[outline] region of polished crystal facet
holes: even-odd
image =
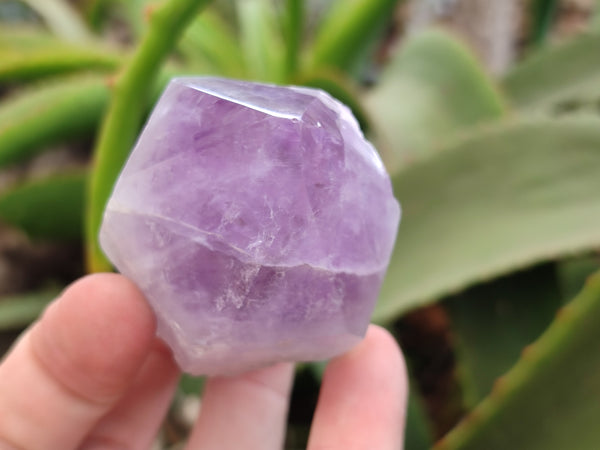
[[[179,78],[171,82],[153,112],[118,181],[106,209],[100,237],[103,250],[119,270],[139,285],[158,316],[158,334],[170,345],[181,368],[193,374],[230,374],[282,360],[300,361],[325,359],[351,348],[363,337],[391,254],[400,215],[399,206],[393,196],[390,181],[374,148],[365,140],[350,110],[320,90],[296,87],[282,87],[214,78]]]

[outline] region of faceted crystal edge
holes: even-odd
[[[182,227],[201,234],[216,237],[223,246],[232,250],[235,255],[230,255],[241,262],[254,264],[271,268],[280,268],[285,269],[304,266],[309,267],[316,270],[339,274],[344,274],[362,276],[366,276],[375,275],[386,271],[389,264],[390,255],[385,263],[380,264],[373,269],[368,271],[321,266],[317,264],[305,262],[297,262],[290,264],[275,264],[253,259],[251,255],[242,249],[234,246],[228,242],[219,234],[199,229],[189,224],[174,221],[167,217],[149,214],[125,208],[116,208],[109,203],[106,209],[105,214],[110,211],[118,214],[131,215],[156,219]],[[213,248],[208,242],[204,241],[194,240],[196,244],[202,245],[211,250],[216,251],[221,251]],[[181,234],[174,230],[170,229],[171,232],[187,238],[187,236]],[[102,232],[101,234],[101,245],[102,243]]]
[[[273,268],[287,269],[304,266],[316,270],[330,273],[363,276],[376,275],[386,271],[389,261],[376,267],[372,270],[366,271],[359,270],[320,266],[319,265],[305,262],[299,262],[292,264],[270,264],[263,261],[253,260],[250,254],[241,249],[234,246],[222,239],[219,242],[239,256],[244,255],[247,259],[240,258],[233,255],[228,255],[246,264],[255,264],[259,266]],[[191,225],[174,221],[168,218],[139,212],[131,210],[123,210],[111,207],[109,205],[105,210],[119,214],[129,214],[138,216],[158,219],[175,224],[201,234],[222,238],[221,235],[207,231],[201,230]],[[196,244],[202,245],[211,250],[218,251],[205,242],[194,240]],[[104,245],[102,245],[104,233],[100,233],[100,240],[101,246],[104,250]],[[178,234],[175,231],[171,230],[174,234]]]
[[[242,101],[232,96],[227,95],[217,91],[213,88],[196,85],[190,81],[199,79],[207,80],[219,80],[214,77],[177,77],[172,79],[172,82],[178,83],[195,90],[221,99],[229,101],[241,106],[273,116],[284,119],[299,120],[301,119],[302,114],[288,114],[275,111],[271,109],[252,104],[246,101]],[[274,84],[261,83],[262,85],[272,87],[282,87]]]

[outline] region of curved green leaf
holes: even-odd
[[[336,0],[331,6],[327,16],[319,27],[311,50],[310,65],[313,69],[335,68],[347,71],[353,68],[373,44],[373,40],[383,31],[383,26],[393,18],[393,11],[400,0]]]
[[[552,27],[558,8],[558,0],[532,0],[529,7],[531,16],[531,38],[535,44],[539,45],[544,43],[547,39]]]
[[[177,47],[189,62],[198,62],[210,68],[212,72],[219,75],[239,78],[244,76],[246,71],[242,51],[233,31],[225,21],[213,10],[206,10],[194,20],[183,35]],[[202,73],[206,73],[205,67]]]
[[[81,238],[83,226],[84,194],[87,174],[82,171],[67,173],[63,173],[23,183],[0,193],[0,219],[5,222],[21,229],[31,237],[54,240],[72,240]]]
[[[600,1],[596,0],[595,2],[593,15],[592,17],[591,26],[595,29],[600,29]]]
[[[0,82],[21,82],[43,77],[83,70],[96,70],[111,71],[117,69],[122,62],[121,57],[104,49],[76,46],[69,46],[62,44],[50,48],[24,52],[18,49],[0,50]]]
[[[397,156],[395,161],[386,161],[392,170],[398,165],[402,166],[431,154],[436,146],[446,141],[454,134],[468,127],[499,118],[506,112],[506,106],[498,91],[475,58],[461,43],[448,34],[439,30],[429,30],[409,39],[394,57],[382,75],[380,82],[366,96],[365,105],[376,125],[377,141],[381,149],[389,149]]]
[[[283,36],[278,26],[271,2],[267,0],[245,0],[236,4],[238,11],[238,18],[240,29],[240,40],[248,72],[251,78],[262,81],[281,82],[285,81],[285,49]]]
[[[424,406],[422,404],[422,400],[414,389],[410,389],[407,409],[405,435],[405,448],[408,450],[429,450],[434,441],[432,429],[427,417]]]
[[[600,271],[600,254],[578,255],[574,257],[563,259],[557,263],[557,272],[561,293],[564,299],[569,299],[575,297],[580,290],[586,279],[595,272]]]
[[[526,349],[521,359],[510,372],[498,381],[492,393],[460,424],[435,446],[435,450],[494,450],[498,449],[557,450],[571,449],[584,450],[596,450],[600,441],[600,429],[597,424],[600,413],[600,353],[598,349],[600,338],[600,272],[590,278],[580,295],[564,308],[541,338]]]
[[[24,160],[56,143],[75,137],[88,136],[94,132],[108,101],[108,88],[106,83],[101,77],[86,77],[63,80],[24,90],[0,105],[0,167],[12,163]]]
[[[4,50],[11,49],[26,51],[38,50],[45,48],[51,48],[56,45],[59,45],[62,41],[55,36],[46,31],[36,27],[21,24],[17,25],[5,24],[0,24],[0,49]]]
[[[508,73],[503,82],[504,89],[516,107],[530,111],[560,112],[566,109],[577,107],[579,103],[600,99],[600,60],[598,56],[600,47],[600,32],[595,31],[585,33],[563,44],[543,49],[532,54]]]
[[[92,41],[94,37],[83,20],[69,2],[58,0],[20,0],[38,13],[45,23],[48,28],[56,35],[64,39],[75,42],[88,41]]]
[[[405,169],[393,177],[394,191],[403,208],[403,216],[394,252],[375,313],[375,318],[380,321],[390,320],[403,312],[474,284],[542,261],[600,246],[600,120],[539,119],[513,122],[479,131],[467,138],[453,143],[429,159]]]
[[[300,63],[300,50],[302,43],[304,19],[304,0],[285,0],[286,9],[283,24],[283,28],[285,36],[285,67],[287,79],[291,79],[298,71]]]
[[[450,299],[444,303],[451,320],[459,378],[461,383],[466,405],[472,407],[489,394],[496,379],[505,373],[516,363],[523,348],[538,338],[551,322],[557,311],[563,303],[554,263],[547,263],[476,286]]]

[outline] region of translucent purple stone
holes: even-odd
[[[103,250],[120,271],[138,284],[157,314],[159,335],[170,345],[182,369],[193,374],[231,374],[283,360],[301,361],[326,359],[353,347],[364,335],[390,257],[400,217],[399,205],[393,196],[390,181],[374,148],[365,140],[350,110],[322,91],[297,87],[281,87],[213,78],[182,78],[171,81],[153,112],[116,185],[106,210],[100,236]]]

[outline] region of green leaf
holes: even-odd
[[[38,50],[44,48],[50,48],[63,42],[55,36],[44,30],[28,25],[15,25],[0,23],[0,49],[3,51],[10,49],[25,51]]]
[[[388,168],[393,169],[432,154],[453,135],[469,127],[497,119],[506,113],[506,105],[492,81],[485,73],[475,57],[458,41],[446,33],[439,30],[429,30],[409,39],[393,58],[382,75],[379,83],[365,97],[365,106],[377,126],[375,130],[380,150],[385,151],[389,149],[395,157],[393,161],[387,160]]]
[[[31,51],[24,51],[18,48],[0,50],[0,83],[7,82],[21,82],[44,77],[85,70],[91,70],[112,71],[119,67],[122,62],[122,57],[105,49],[62,44],[58,44],[50,48],[44,48]]]
[[[586,279],[594,273],[600,270],[600,255],[586,255],[563,259],[557,263],[557,274],[559,281],[563,298],[568,299],[573,298],[581,289]]]
[[[286,0],[286,8],[283,27],[285,38],[285,44],[286,48],[285,55],[285,66],[287,79],[292,79],[299,70],[300,56],[300,50],[302,42],[304,19],[304,0]]]
[[[84,7],[87,21],[95,29],[102,29],[106,22],[118,23],[120,29],[125,28],[126,32],[132,35],[133,40],[137,41],[143,34],[146,30],[148,22],[147,15],[153,4],[157,4],[158,0],[86,0]]]
[[[212,10],[206,10],[194,20],[183,35],[178,47],[189,62],[199,61],[202,66],[211,68],[213,73],[223,76],[240,78],[244,76],[246,71],[244,64],[244,60],[241,49],[234,33],[220,16]]]
[[[313,69],[320,69],[335,68],[345,71],[353,69],[373,45],[373,41],[381,34],[386,23],[390,23],[395,8],[401,0],[335,0],[331,6],[327,15],[316,32],[316,37],[311,50],[309,66]]]
[[[37,238],[56,240],[72,240],[81,238],[83,226],[83,210],[85,183],[87,177],[84,171],[58,174],[41,179],[25,182],[0,193],[0,217],[3,221],[21,229],[32,237]]]
[[[94,37],[83,20],[67,1],[57,0],[21,0],[38,13],[42,18],[50,30],[56,35],[66,40],[74,42],[93,41]]]
[[[61,291],[55,288],[51,288],[36,292],[4,297],[0,298],[0,331],[4,332],[10,330],[18,330],[26,327],[35,320],[36,320],[45,308]]]
[[[281,82],[285,79],[284,52],[285,51],[282,33],[278,26],[276,18],[269,0],[244,0],[236,4],[238,8],[238,17],[240,29],[240,40],[249,74],[251,78],[262,81]]]
[[[406,420],[405,441],[405,448],[408,450],[426,450],[430,449],[434,441],[432,429],[426,415],[425,410],[420,399],[414,389],[410,389],[409,396]]]
[[[545,42],[551,30],[554,19],[556,15],[558,4],[558,0],[532,0],[530,5],[531,13],[531,36],[534,43],[538,45]]]
[[[389,321],[401,313],[472,285],[540,262],[600,246],[600,127],[600,120],[534,119],[511,122],[480,130],[451,144],[427,160],[404,169],[393,177],[394,191],[403,208],[403,216],[395,248],[375,313],[376,321]]]
[[[539,111],[547,113],[558,113],[575,108],[580,104],[600,99],[600,59],[598,55],[600,44],[600,31],[584,33],[565,43],[543,49],[532,54],[508,73],[503,82],[503,88],[515,106],[525,111]]]
[[[77,137],[90,136],[95,130],[108,101],[108,88],[105,81],[98,77],[84,77],[82,78],[71,78],[33,87],[20,92],[0,105],[0,167],[12,163],[22,161],[42,151],[53,144]]]
[[[600,429],[597,424],[600,413],[600,353],[598,347],[600,340],[600,272],[589,279],[580,295],[560,311],[556,319],[544,334],[524,352],[523,356],[513,369],[498,382],[493,391],[476,409],[441,441],[435,446],[435,450],[494,450],[498,449],[557,450],[571,449],[584,450],[596,450],[600,441]]]
[[[452,323],[452,334],[456,343],[457,364],[466,404],[472,408],[491,391],[494,381],[510,369],[518,360],[523,348],[538,338],[551,322],[562,303],[562,299],[554,264],[549,263],[476,286],[446,301],[445,305]]]
[[[596,0],[595,2],[593,15],[592,17],[591,26],[595,29],[600,29],[600,1]]]

